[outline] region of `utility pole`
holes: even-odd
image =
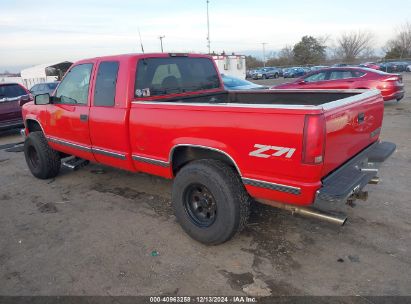
[[[265,56],[265,45],[268,43],[262,42],[264,43],[260,43],[262,44],[263,56],[263,65],[265,68],[266,63]]]
[[[209,0],[206,0],[207,8],[207,42],[208,54],[211,54],[211,50],[210,35],[209,17]]]
[[[160,39],[161,49],[162,54],[163,52],[163,41],[162,40],[166,37],[164,35],[162,36],[157,37]]]

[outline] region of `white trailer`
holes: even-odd
[[[72,64],[72,62],[67,61],[63,62],[59,62],[39,65],[28,68],[21,71],[21,76],[23,84],[29,89],[34,85],[38,83],[48,82],[52,82],[61,79],[64,74]]]
[[[243,55],[214,55],[213,58],[215,61],[220,73],[223,74],[233,76],[241,79],[245,79],[246,77],[246,67],[245,56]]]

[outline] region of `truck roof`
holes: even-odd
[[[119,61],[126,60],[133,58],[147,58],[151,57],[162,58],[173,56],[201,57],[205,58],[209,58],[212,59],[212,56],[207,54],[188,53],[180,52],[173,52],[169,53],[135,53],[121,54],[95,57],[83,59],[80,60],[75,62],[74,64],[78,64],[83,62],[87,62],[101,60],[115,60]]]

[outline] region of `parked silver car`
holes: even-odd
[[[255,71],[253,75],[252,76],[253,79],[263,79],[276,78],[280,77],[281,72],[280,69],[279,69],[275,67],[266,67]]]

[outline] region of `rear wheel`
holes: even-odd
[[[26,162],[32,174],[36,177],[42,179],[46,179],[54,177],[58,175],[61,165],[60,154],[49,146],[47,141],[44,135],[40,130],[35,132],[31,132],[26,139],[24,145],[24,151]]]
[[[217,245],[229,240],[238,232],[242,230],[246,224],[248,220],[251,199],[246,192],[240,178],[233,168],[220,161],[214,160],[198,160],[190,163],[181,169],[177,175],[173,185],[172,201],[176,217],[182,227],[189,236],[202,243],[209,245]]]

